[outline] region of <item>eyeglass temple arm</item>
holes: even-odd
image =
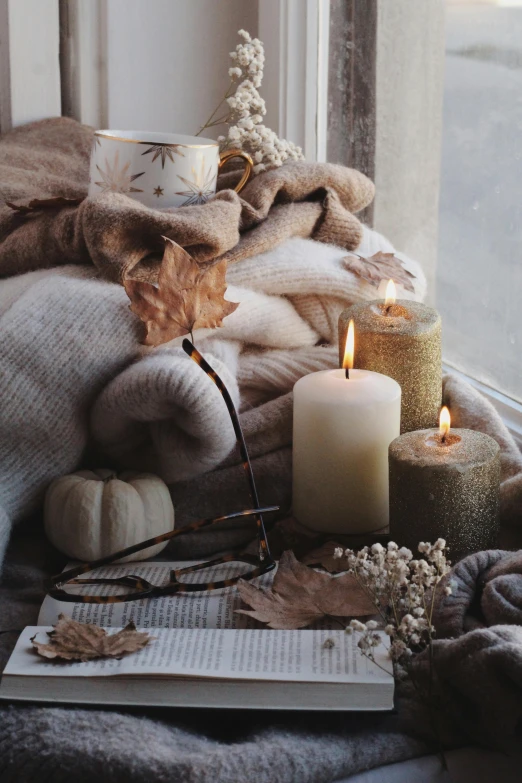
[[[251,498],[254,506],[259,508],[259,501],[252,468],[244,436],[235,407],[229,392],[222,380],[194,346],[188,339],[184,339],[182,345],[183,349],[188,355],[209,377],[216,385],[223,397],[231,419],[238,444],[243,465],[248,481]],[[269,548],[262,514],[255,515],[258,531],[259,558],[261,562],[268,558],[272,560]]]
[[[168,532],[131,546],[105,557],[75,567],[52,577],[50,581],[52,585],[60,584],[88,572],[97,567],[112,563],[116,559],[120,559],[158,544],[171,539],[220,522],[241,517],[257,515],[279,510],[279,506],[268,506],[260,508],[249,509],[194,522],[184,527]]]

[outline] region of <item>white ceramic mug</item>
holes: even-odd
[[[251,157],[242,150],[228,150],[220,154],[218,143],[212,140],[182,135],[153,132],[98,130],[94,135],[90,166],[89,197],[105,192],[117,192],[126,194],[149,207],[162,208],[204,204],[216,191],[216,185],[219,168],[228,160],[235,157],[244,158],[246,165],[245,172],[235,189],[238,193],[247,182],[253,166]]]

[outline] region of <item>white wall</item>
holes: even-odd
[[[107,19],[106,66],[107,96],[106,125],[114,129],[160,130],[194,134],[205,121],[226,90],[228,83],[229,54],[239,41],[237,31],[243,27],[255,37],[258,27],[258,0],[107,0],[106,9]],[[214,129],[215,136],[220,130]]]

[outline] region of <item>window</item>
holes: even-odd
[[[367,0],[330,0],[329,158],[361,169],[376,181],[376,198],[371,212],[365,217],[399,249],[421,261],[429,281],[428,301],[440,310],[443,320],[443,348],[445,363],[516,402],[512,407],[520,416],[522,397],[522,321],[519,302],[522,297],[522,0]]]
[[[448,363],[509,396],[522,402],[522,6],[522,0],[501,0],[481,3],[446,0],[446,44],[437,283],[437,304],[444,322],[444,355]]]

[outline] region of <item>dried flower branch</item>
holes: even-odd
[[[386,634],[391,638],[390,655],[393,660],[405,665],[412,656],[430,645],[435,633],[432,621],[435,593],[437,586],[442,578],[449,570],[449,563],[446,558],[446,542],[440,538],[433,544],[421,542],[418,549],[424,558],[414,559],[411,550],[391,542],[385,547],[376,542],[371,548],[365,547],[358,552],[338,547],[334,553],[334,557],[341,560],[346,558],[349,573],[353,574],[359,584],[372,598]],[[376,631],[378,624],[374,619],[367,623],[352,620],[350,628],[362,634],[357,646],[369,657],[373,659],[373,650],[381,641]]]
[[[196,135],[200,135],[206,129],[221,125],[229,125],[227,134],[217,137],[222,149],[235,148],[243,149],[251,155],[255,163],[254,173],[277,167],[289,160],[304,160],[302,149],[289,141],[278,138],[277,134],[263,124],[263,117],[266,113],[265,103],[258,90],[262,83],[265,58],[263,44],[258,38],[252,39],[249,33],[239,29],[238,34],[243,40],[230,55],[232,66],[229,70],[231,81],[223,98],[212,114]],[[217,117],[222,109],[224,114]]]
[[[433,661],[435,628],[432,623],[436,591],[442,578],[451,568],[446,556],[446,541],[440,537],[434,544],[422,542],[417,546],[422,558],[414,559],[411,550],[391,542],[385,547],[376,542],[371,548],[365,547],[358,552],[338,546],[334,552],[334,557],[347,563],[348,570],[372,599],[381,622],[375,619],[365,622],[353,619],[347,631],[360,633],[358,644],[361,653],[380,666],[375,659],[374,650],[381,644],[382,638],[377,629],[382,626],[390,639],[389,654],[394,664],[399,664],[407,674],[428,709],[433,733],[438,741],[442,767],[447,770],[446,762],[440,739],[435,711],[441,705],[434,691],[434,668]],[[418,680],[412,664],[415,656],[428,649],[429,663],[429,677],[427,687],[425,681]],[[452,589],[451,583],[443,588],[449,596]]]

